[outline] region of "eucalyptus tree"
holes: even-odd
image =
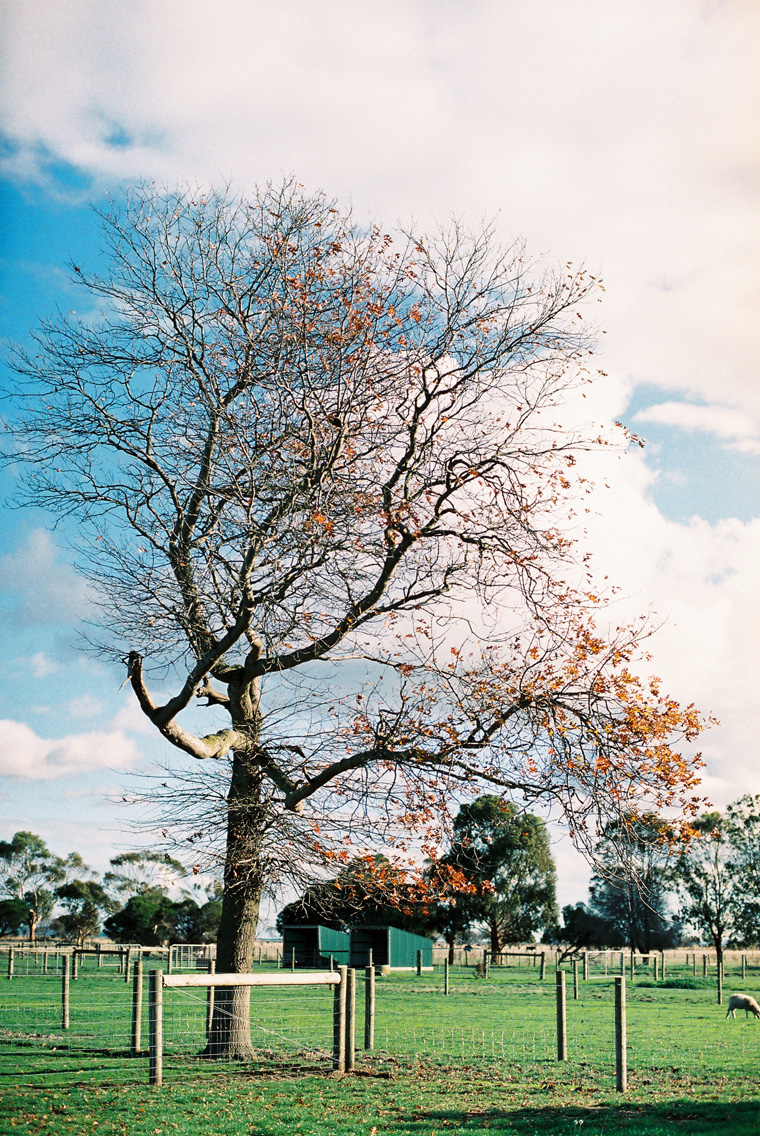
[[[302,865],[335,866],[346,838],[391,841],[432,821],[454,798],[489,791],[559,807],[580,842],[597,820],[650,800],[676,805],[690,796],[698,763],[679,754],[677,744],[698,734],[701,719],[631,673],[642,627],[602,634],[593,623],[598,599],[587,586],[563,524],[583,486],[575,465],[579,451],[602,443],[595,433],[562,425],[562,406],[586,381],[592,343],[581,310],[599,283],[581,268],[538,273],[519,244],[502,250],[489,229],[471,234],[458,224],[431,236],[359,226],[331,201],[289,182],[243,198],[224,193],[138,187],[101,215],[105,269],[71,266],[91,316],[62,316],[41,326],[33,347],[15,358],[21,403],[11,458],[22,468],[21,499],[74,520],[80,562],[99,604],[98,648],[124,664],[139,706],[171,748],[220,770],[206,785],[225,832],[223,909],[218,940],[219,970],[248,970],[262,889]],[[217,999],[211,1047],[230,1055],[249,1053],[245,995],[227,991]],[[187,780],[175,825],[197,817],[198,797]],[[206,818],[188,834],[194,849],[206,840]]]
[[[734,890],[737,882],[731,860],[732,851],[729,830],[724,816],[716,810],[703,813],[693,824],[696,835],[684,850],[677,865],[676,876],[682,898],[682,914],[686,922],[697,930],[715,949],[718,963],[722,961],[725,947],[735,928]]]
[[[760,941],[760,796],[746,795],[727,806],[724,813],[715,810],[704,813],[694,821],[695,837],[684,849],[678,861],[677,878],[682,897],[683,918],[714,947],[720,961],[727,946],[756,946]]]
[[[150,891],[167,894],[170,888],[178,883],[186,874],[183,864],[166,853],[147,849],[118,854],[110,859],[110,868],[103,877],[103,882],[107,889],[120,899]]]
[[[73,878],[56,889],[56,898],[64,908],[64,912],[57,920],[58,927],[65,937],[74,941],[79,949],[83,946],[86,938],[98,934],[103,915],[113,911],[115,906],[104,887],[94,879]]]
[[[471,886],[470,893],[460,892],[457,904],[464,916],[467,927],[476,922],[483,922],[488,930],[491,953],[499,955],[506,945],[531,941],[535,932],[555,923],[558,912],[556,902],[556,870],[546,826],[541,819],[494,795],[486,794],[462,806],[453,823],[452,845],[442,862],[456,868]]]
[[[624,816],[606,826],[597,845],[597,869],[592,877],[589,892],[591,914],[607,925],[610,947],[624,942],[632,951],[644,953],[671,948],[681,941],[682,923],[670,908],[677,889],[678,829],[655,814],[648,813],[637,816]]]
[[[730,863],[732,875],[732,902],[734,921],[734,939],[740,946],[760,946],[760,795],[747,794],[726,807],[725,822],[731,845]]]
[[[37,929],[41,921],[50,915],[55,905],[55,887],[66,879],[67,869],[83,867],[79,854],[71,854],[67,860],[52,853],[43,839],[30,831],[20,830],[14,834],[10,841],[0,841],[0,886],[5,896],[26,906],[26,919],[31,944],[35,942]]]

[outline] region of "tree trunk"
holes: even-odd
[[[262,850],[263,812],[261,802],[261,774],[250,755],[234,753],[228,800],[227,839],[222,910],[217,940],[217,973],[250,973],[263,883],[261,858]],[[220,987],[215,992],[214,1009],[206,1053],[210,1056],[241,1060],[250,1059],[253,1053],[250,1032],[250,987]]]
[[[492,958],[492,963],[494,960],[494,956],[498,956],[501,952],[502,944],[498,923],[494,920],[490,920],[490,943]]]
[[[453,965],[455,960],[455,936],[447,940],[448,944],[448,959],[449,965]]]

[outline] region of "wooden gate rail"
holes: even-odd
[[[333,1069],[338,1072],[350,1071],[353,1066],[354,1045],[353,1038],[348,1037],[347,1018],[352,1031],[355,1018],[353,1000],[355,993],[355,972],[342,965],[334,972],[311,974],[292,974],[284,972],[251,974],[217,973],[185,975],[167,974],[160,970],[150,971],[149,998],[149,1084],[160,1086],[163,1080],[163,988],[204,988],[210,990],[217,987],[334,986],[333,1033]]]
[[[162,974],[162,983],[164,987],[268,986],[327,985],[338,985],[342,979],[338,972],[324,972],[312,975],[284,972],[248,974],[224,973],[181,975]]]

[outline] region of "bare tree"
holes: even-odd
[[[428,822],[453,796],[495,791],[559,805],[580,841],[591,817],[685,800],[696,779],[695,760],[679,757],[670,744],[699,732],[699,717],[637,681],[628,668],[642,629],[622,630],[607,639],[593,628],[594,597],[580,589],[562,523],[572,499],[574,454],[597,441],[558,425],[561,403],[580,381],[591,346],[579,309],[598,283],[582,269],[534,276],[520,246],[499,251],[489,230],[471,235],[457,225],[431,239],[359,228],[329,200],[289,183],[242,200],[223,193],[137,189],[101,218],[110,267],[104,275],[71,266],[96,308],[89,320],[62,318],[42,327],[35,350],[16,360],[26,410],[16,430],[15,458],[26,466],[25,500],[77,520],[81,566],[100,597],[100,648],[125,661],[140,708],[173,747],[227,769],[225,889],[217,955],[220,970],[247,971],[266,876],[309,858],[336,857],[336,841],[362,819],[387,839]],[[245,994],[218,998],[211,1047],[233,1056],[249,1053]],[[151,693],[151,670],[175,691],[161,702]],[[193,704],[207,707],[210,727],[194,728]]]

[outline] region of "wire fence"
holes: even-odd
[[[400,978],[378,986],[376,1037],[377,1059],[385,1055],[398,1061],[411,1057],[423,1057],[441,1062],[483,1061],[522,1066],[549,1063],[557,1060],[556,992],[553,980],[538,984],[505,981],[492,973],[481,982],[452,981],[450,994],[442,1008],[443,994],[412,987]],[[716,988],[696,989],[642,986],[628,988],[627,1015],[628,1066],[642,1073],[649,1069],[705,1073],[749,1075],[755,1071],[760,1053],[760,1024],[740,1016],[736,1023],[725,1023],[726,989],[723,1007],[717,1003]],[[573,998],[572,979],[567,990],[567,1062],[612,1077],[615,1067],[614,979],[596,978],[579,984],[579,998]],[[741,983],[730,989],[742,990]]]
[[[153,955],[122,952],[79,955],[75,974],[72,952],[16,952],[12,976],[0,958],[0,1078],[49,1083],[147,1080],[149,1029],[148,971],[168,969],[165,951]],[[354,1025],[358,1067],[392,1070],[419,1061],[449,1067],[478,1063],[507,1066],[513,1071],[557,1069],[558,1036],[555,967],[541,981],[539,965],[509,966],[501,964],[479,976],[474,967],[437,968],[432,974],[375,975],[371,1048],[364,1049],[368,1023],[363,971],[359,972]],[[760,1023],[740,1012],[736,1020],[724,1020],[729,994],[760,991],[760,956],[733,957],[724,969],[721,1005],[715,963],[702,964],[703,951],[688,957],[666,959],[664,978],[660,960],[655,981],[653,961],[634,960],[634,981],[630,980],[630,956],[622,959],[627,975],[627,1051],[630,1074],[644,1082],[654,1076],[699,1077],[754,1076],[760,1057]],[[163,1066],[168,1080],[218,1071],[282,1070],[329,1073],[334,1057],[334,1006],[329,986],[253,986],[245,999],[250,1008],[250,1050],[245,1061],[210,1060],[208,1043],[213,997],[204,986],[170,986],[163,992]],[[562,1067],[587,1080],[607,1083],[615,1074],[614,982],[620,971],[620,956],[589,956],[585,978],[582,958],[565,965],[567,1052]],[[212,960],[190,953],[172,959],[172,968],[202,979]],[[276,977],[285,973],[273,963],[262,963],[256,973]]]

